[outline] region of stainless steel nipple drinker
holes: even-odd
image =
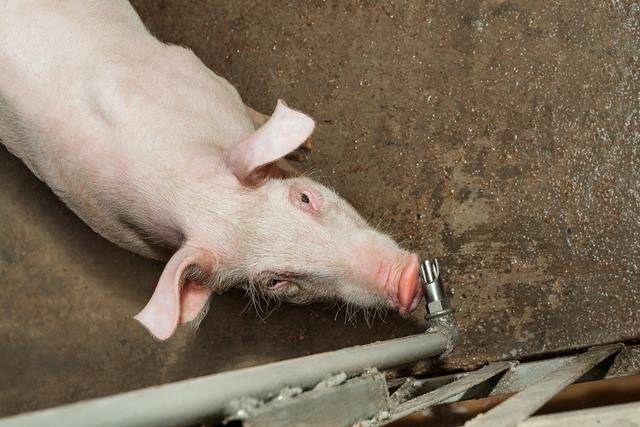
[[[425,296],[427,312],[426,318],[430,319],[447,314],[452,312],[449,302],[444,294],[444,291],[440,281],[440,272],[438,260],[435,258],[424,260],[420,266],[420,277]]]

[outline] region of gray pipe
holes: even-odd
[[[172,426],[189,424],[214,416],[220,417],[231,414],[230,402],[241,397],[265,398],[275,395],[285,386],[311,387],[331,375],[343,372],[350,376],[358,374],[369,367],[387,368],[438,355],[445,351],[450,337],[441,331],[422,334],[359,346],[233,371],[162,385],[5,418],[0,420],[0,427],[45,426],[86,426],[90,425],[109,426]]]

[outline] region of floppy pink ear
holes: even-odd
[[[272,116],[256,131],[232,147],[226,152],[225,161],[236,177],[244,184],[249,184],[253,182],[252,176],[261,168],[283,157],[301,145],[312,133],[315,125],[314,121],[307,115],[290,108],[280,99]]]
[[[188,246],[184,246],[175,253],[166,265],[153,294],[146,306],[134,318],[147,328],[157,339],[164,340],[170,337],[176,329],[177,325],[194,320],[206,305],[212,290],[197,283],[189,278],[190,273],[200,270],[204,270],[211,266],[211,255],[202,250]]]

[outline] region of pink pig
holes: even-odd
[[[179,324],[203,318],[210,296],[233,286],[243,286],[271,298],[299,303],[336,298],[365,307],[392,307],[403,313],[415,309],[423,295],[417,279],[418,257],[399,248],[391,238],[371,228],[351,206],[331,190],[307,178],[295,176],[282,158],[303,143],[313,132],[314,120],[279,101],[270,119],[245,106],[235,88],[207,68],[189,49],[160,43],[147,30],[128,1],[68,0],[8,1],[0,3],[0,140],[95,231],[122,247],[146,257],[169,260],[146,307],[135,316],[157,339],[168,339]]]

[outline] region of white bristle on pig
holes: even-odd
[[[296,176],[282,158],[305,142],[314,129],[313,119],[279,101],[269,120],[245,105],[234,87],[206,67],[189,49],[161,43],[148,32],[130,4],[122,0],[101,1],[93,0],[6,1],[0,3],[0,140],[94,230],[125,249],[153,259],[169,259],[150,301],[136,317],[157,339],[168,339],[179,324],[201,319],[212,295],[232,286],[244,286],[267,297],[299,303],[337,298],[359,306],[396,308],[403,313],[414,310],[423,295],[417,276],[418,256],[402,250],[391,238],[373,229],[347,202],[329,189],[308,178]]]

